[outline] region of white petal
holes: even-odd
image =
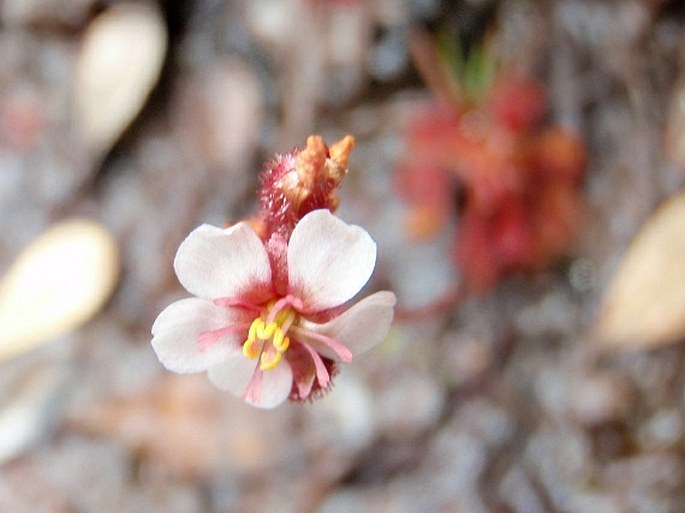
[[[259,401],[254,401],[250,398],[245,399],[248,403],[260,408],[266,409],[275,407],[287,399],[290,394],[293,377],[291,367],[283,360],[272,369],[265,371],[257,370],[257,360],[251,360],[239,353],[231,356],[223,362],[210,368],[208,372],[209,379],[218,387],[242,398],[255,372],[262,372],[262,380]]]
[[[181,284],[192,294],[203,298],[214,299],[224,297],[243,297],[256,294],[263,297],[264,290],[270,288],[271,280],[271,270],[267,253],[259,237],[247,223],[241,222],[226,230],[205,224],[193,230],[181,244],[174,260],[174,268]]]
[[[241,397],[248,385],[257,366],[257,360],[251,360],[247,358],[241,353],[236,353],[229,356],[222,362],[209,368],[208,371],[208,376],[211,382],[216,386],[221,389],[229,392],[236,396]]]
[[[305,321],[301,324],[303,328],[323,334],[334,339],[345,346],[356,356],[370,349],[379,343],[386,337],[392,323],[396,298],[392,292],[386,291],[380,291],[361,300],[339,316],[324,324],[317,324]],[[322,355],[335,360],[339,359],[335,352],[322,343],[313,341],[309,343]]]
[[[303,217],[296,226],[291,236],[288,248],[288,272],[290,292],[303,300],[306,309],[317,311],[341,305],[357,294],[370,278],[375,266],[376,256],[376,244],[368,233],[360,227],[347,224],[335,217],[327,210],[316,210]]]
[[[244,340],[246,331],[228,335],[217,343],[201,352],[198,340],[200,333],[221,328],[243,322],[249,323],[249,319],[243,319],[243,313],[216,306],[212,302],[197,298],[188,298],[172,303],[159,314],[152,327],[152,345],[160,361],[167,369],[181,373],[189,373],[203,371],[227,357],[230,353],[238,351],[240,343]]]
[[[263,372],[263,377],[260,402],[256,403],[251,401],[247,401],[252,405],[265,409],[272,408],[280,404],[289,397],[292,387],[293,376],[291,368],[286,361],[281,361],[277,366],[272,369]]]

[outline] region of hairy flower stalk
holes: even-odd
[[[276,156],[266,167],[261,177],[261,187],[259,193],[260,214],[257,226],[264,239],[268,240],[272,234],[277,233],[288,239],[298,221],[311,211],[324,208],[334,212],[337,208],[339,201],[335,193],[340,186],[347,171],[347,160],[354,146],[354,137],[348,136],[328,148],[320,136],[309,136],[304,149],[295,148],[291,153]]]
[[[375,267],[376,245],[367,232],[358,226],[348,225],[331,214],[337,205],[335,193],[347,171],[347,159],[354,140],[349,136],[328,149],[320,137],[313,136],[308,139],[306,148],[276,158],[263,173],[260,194],[260,213],[258,221],[239,223],[226,229],[205,225],[196,228],[179,246],[174,265],[180,282],[194,297],[175,302],[162,311],[152,327],[152,345],[161,361],[170,370],[181,373],[206,371],[214,384],[259,407],[272,408],[287,399],[302,401],[317,397],[329,389],[340,363],[346,363],[383,340],[392,322],[395,297],[390,291],[377,292],[348,307],[348,303],[368,281]]]

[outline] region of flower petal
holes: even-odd
[[[393,319],[396,296],[390,291],[380,291],[365,298],[355,304],[339,316],[324,324],[318,324],[307,321],[302,321],[302,328],[323,334],[334,339],[345,346],[356,356],[370,349],[379,343],[386,337]],[[312,339],[308,343],[322,355],[332,359],[339,360],[339,356],[329,347]]]
[[[192,294],[203,298],[214,299],[225,297],[246,298],[256,301],[264,300],[271,285],[271,269],[267,253],[259,237],[247,223],[241,222],[227,229],[223,229],[206,224],[201,225],[191,232],[181,244],[174,260],[174,267],[179,280],[186,290]]]
[[[261,382],[257,401],[250,397],[244,398],[246,402],[255,406],[266,409],[275,407],[287,399],[291,392],[293,375],[290,367],[284,360],[271,370],[264,371],[258,370],[256,361],[248,359],[243,355],[237,353],[230,356],[223,362],[210,368],[208,372],[209,379],[218,387],[242,398],[256,373],[261,373]]]
[[[303,217],[296,226],[290,238],[288,249],[288,266],[289,292],[303,300],[305,310],[318,311],[341,305],[357,294],[370,278],[374,270],[376,258],[376,244],[368,233],[360,227],[347,224],[335,217],[326,209],[314,211]]]
[[[204,371],[212,365],[224,359],[233,352],[239,352],[240,344],[244,340],[246,331],[228,334],[216,343],[201,350],[199,340],[200,333],[250,321],[243,318],[243,312],[219,307],[209,301],[197,298],[188,298],[172,303],[159,314],[152,327],[152,346],[161,362],[169,370],[181,373],[188,373]]]
[[[248,399],[247,402],[255,406],[266,409],[277,406],[286,400],[289,396],[292,388],[293,376],[290,366],[285,362],[281,362],[275,368],[265,371],[260,371],[263,375],[261,387],[260,401],[256,402]]]
[[[235,353],[228,356],[225,360],[218,364],[213,366],[208,369],[208,377],[214,385],[223,390],[227,391],[236,396],[241,397],[248,385],[257,367],[257,361],[246,358],[242,353]]]

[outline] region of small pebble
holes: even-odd
[[[614,422],[627,420],[634,411],[635,396],[629,381],[618,375],[605,373],[591,375],[579,376],[573,381],[568,392],[570,396],[569,400],[571,412],[580,423],[588,427],[592,427]]]

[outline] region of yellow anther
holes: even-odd
[[[266,352],[266,351],[262,353],[260,360],[260,370],[268,370],[272,369],[279,363],[282,358],[282,353],[278,352]]]
[[[251,359],[255,359],[259,354],[261,350],[261,344],[257,344],[255,339],[247,339],[243,345],[242,349],[243,353],[247,358]]]
[[[284,332],[279,327],[274,334],[272,341],[273,346],[278,352],[282,353],[286,351],[289,345],[290,339],[286,337]]]
[[[262,321],[257,328],[257,338],[263,340],[267,340],[271,338],[278,327],[277,323],[272,321],[266,326]]]
[[[295,315],[294,311],[290,309],[286,309],[282,311],[277,314],[276,318],[276,322],[277,322],[279,326],[283,326],[286,322],[291,322]]]
[[[257,336],[257,331],[259,327],[264,325],[263,321],[258,317],[251,324],[249,329],[247,341],[252,341],[256,340]]]
[[[281,361],[282,356],[289,347],[290,339],[285,335],[297,317],[296,311],[288,307],[281,309],[276,313],[270,311],[277,302],[271,301],[261,315],[253,320],[248,331],[248,336],[242,347],[243,354],[250,359],[260,358],[259,369],[264,370],[273,369]],[[264,319],[274,319],[266,323]]]

